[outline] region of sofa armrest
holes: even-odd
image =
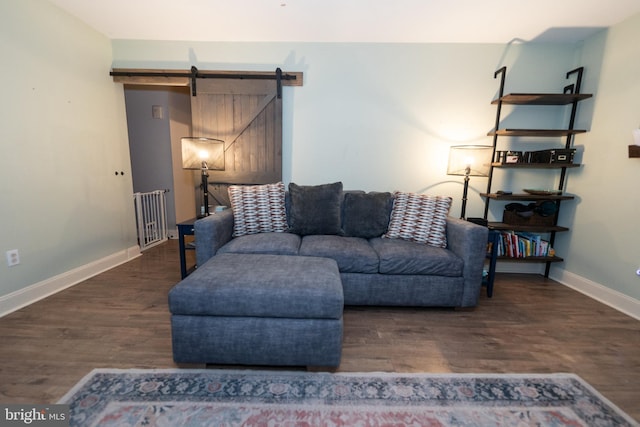
[[[488,228],[472,223],[465,220],[452,217],[447,217],[447,248],[463,259],[464,263],[463,271],[464,283],[464,290],[462,298],[461,307],[468,307],[477,305],[478,300],[482,283],[482,275],[488,239]]]
[[[196,245],[196,265],[201,265],[216,254],[219,248],[231,240],[233,231],[234,221],[232,209],[228,209],[197,220],[194,224],[194,229]]]

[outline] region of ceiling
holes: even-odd
[[[515,41],[575,42],[640,12],[640,0],[367,0],[78,0],[49,0],[76,16],[111,39],[125,39],[199,41],[334,42],[444,43],[507,43]]]

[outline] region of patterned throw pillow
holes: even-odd
[[[233,237],[266,232],[285,232],[288,228],[285,205],[285,188],[283,182],[273,184],[241,186],[232,185],[228,188],[228,192],[234,217],[234,226]]]
[[[406,240],[443,248],[447,246],[446,235],[446,221],[452,201],[451,197],[422,195],[412,193],[394,192],[395,197],[388,229],[383,238],[394,238]]]

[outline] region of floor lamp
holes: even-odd
[[[464,145],[462,146],[453,146],[450,148],[449,159],[447,174],[452,175],[464,176],[464,186],[462,202],[461,214],[460,218],[465,219],[466,212],[467,196],[470,176],[476,176],[487,177],[489,173],[493,147],[489,146],[471,145]]]
[[[218,139],[199,137],[181,137],[182,159],[183,169],[197,170],[201,170],[201,189],[203,193],[203,204],[202,215],[209,216],[208,191],[208,170],[217,170],[221,171],[225,170],[225,160],[224,141]]]

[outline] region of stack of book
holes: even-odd
[[[542,239],[540,235],[531,233],[508,231],[501,231],[497,244],[497,256],[517,258],[534,257],[548,257],[554,255],[554,251],[546,240]]]

